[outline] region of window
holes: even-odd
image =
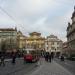
[[[59,48],[61,47],[57,47],[57,50],[61,49]]]
[[[51,47],[52,50],[56,49],[54,48],[56,47]]]
[[[54,45],[54,42],[51,42],[51,45]]]
[[[59,45],[59,42],[57,42],[57,45]]]

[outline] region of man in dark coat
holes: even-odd
[[[49,55],[49,53],[47,51],[45,55],[45,60],[48,61]]]
[[[52,57],[50,53],[49,54],[49,61],[51,62]]]
[[[16,57],[16,53],[13,52],[12,55],[12,63],[15,64]]]
[[[6,66],[5,65],[5,60],[4,62],[5,58],[4,54],[2,54],[0,58],[1,60],[0,65]]]
[[[64,61],[64,57],[65,56],[61,55],[61,61]]]

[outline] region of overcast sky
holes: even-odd
[[[23,31],[21,32],[25,35],[29,34],[29,33],[34,31],[42,33],[43,36],[50,36],[48,35],[53,34],[59,37],[61,40],[66,41],[66,32],[67,24],[70,20],[71,17],[74,10],[75,0],[0,0],[0,28],[10,28],[14,27],[13,28],[17,27],[18,30]]]

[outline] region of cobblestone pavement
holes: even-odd
[[[0,75],[28,75],[26,74],[33,70],[37,67],[36,64],[38,63],[23,63],[25,62],[21,59],[16,59],[16,64],[12,64],[11,61],[12,60],[5,60],[9,62],[5,62],[5,66],[2,66],[1,64],[0,69]]]
[[[52,63],[48,62],[47,62],[43,60],[40,64],[41,66],[37,68],[34,72],[31,72],[33,73],[29,75],[72,75],[69,71],[60,65],[58,64],[54,61],[50,62]]]
[[[56,62],[68,70],[74,75],[75,75],[75,61],[72,61],[65,59],[65,61],[61,62],[60,59],[55,59]]]

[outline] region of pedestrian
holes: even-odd
[[[45,55],[45,60],[48,61],[49,53],[47,51]]]
[[[65,56],[61,55],[61,61],[64,61],[64,57]]]
[[[12,55],[12,63],[15,64],[16,58],[16,53],[13,52]]]
[[[5,61],[5,56],[2,54],[0,58],[1,59],[0,66],[2,65],[5,66],[5,62],[4,59]]]
[[[23,55],[24,61],[24,65],[26,62],[26,54]]]
[[[51,62],[52,57],[50,53],[49,54],[49,60],[50,64]]]
[[[54,53],[52,52],[51,52],[51,57],[52,61],[54,57]]]

